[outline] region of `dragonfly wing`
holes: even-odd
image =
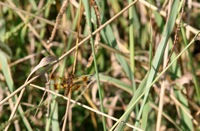
[[[81,84],[77,84],[79,85],[73,85],[72,87],[72,91],[74,91],[79,90],[79,89],[81,86]]]

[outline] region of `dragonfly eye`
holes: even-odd
[[[54,74],[50,74],[50,79],[54,80],[55,78]]]

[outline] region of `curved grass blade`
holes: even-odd
[[[99,74],[100,81],[101,81],[112,84],[121,89],[129,93],[129,94],[133,94],[132,89],[130,85],[126,84],[120,80],[117,79],[112,77],[101,74]]]
[[[162,38],[159,45],[154,57],[152,64],[151,69],[147,78],[147,80],[145,79],[142,81],[146,81],[146,85],[141,86],[142,82],[139,88],[143,88],[141,90],[145,90],[148,86],[152,84],[157,73],[157,71],[159,67],[162,60],[162,57],[167,43],[170,35],[172,32],[175,22],[178,12],[178,10],[179,0],[175,0],[172,5],[172,9],[170,13],[169,18],[165,26],[164,32],[163,33]],[[126,112],[123,114],[125,114],[122,120],[122,121],[126,122],[130,114],[134,107],[134,106],[131,105],[137,102],[134,101],[136,101],[138,97],[133,97],[128,107]],[[144,97],[143,103],[140,109],[140,111],[137,117],[137,120],[140,120],[141,115],[149,93],[150,88],[145,94],[145,99]],[[117,128],[116,126],[116,130],[123,130],[124,126],[124,125],[122,122]],[[136,124],[135,125],[137,126],[139,124],[136,120]],[[111,128],[114,129],[117,123]],[[139,89],[136,91],[137,93],[139,90]],[[129,109],[130,108],[132,109]],[[127,112],[128,111],[130,112]]]
[[[146,92],[148,92],[155,82],[159,80],[159,79],[172,65],[173,63],[174,65],[175,60],[176,62],[178,58],[192,45],[196,39],[196,38],[200,32],[198,32],[188,45],[182,50],[170,64],[158,75],[150,85],[147,85],[147,88],[143,88],[146,84],[146,82],[147,78],[144,79],[140,85],[140,86],[136,92],[137,94],[134,96],[135,100],[133,99],[131,100],[132,104],[130,104],[128,108],[127,109],[127,110],[119,119],[115,124],[110,130],[112,131],[116,127],[119,122],[121,124],[119,125],[124,125],[124,121],[121,121],[125,118],[127,118],[131,112],[135,105],[142,97]],[[139,91],[139,96],[138,94]],[[138,97],[135,97],[136,96]]]
[[[101,112],[104,112],[103,101],[101,89],[100,85],[99,76],[97,65],[97,62],[95,54],[94,42],[93,37],[91,37],[90,42],[91,42],[92,52],[93,57],[94,61],[94,65],[96,74],[96,77],[98,85],[98,89],[100,101],[101,105],[100,103]],[[86,17],[87,23],[89,26],[90,30],[90,35],[92,35],[91,33],[92,33],[91,29],[92,29],[91,17],[91,13],[89,3],[88,1],[83,1],[83,4],[85,8],[86,13]],[[104,131],[106,131],[106,125],[105,118],[106,117],[102,116],[102,120],[103,126]]]
[[[0,61],[2,68],[3,73],[5,77],[6,82],[10,91],[11,92],[15,91],[14,90],[13,78],[12,80],[12,78],[10,69],[6,58],[6,54],[4,53],[0,50]],[[19,114],[20,114],[23,121],[27,129],[27,130],[31,131],[32,129],[28,121],[24,115],[21,105],[19,105],[18,112],[19,110]],[[6,128],[8,129],[10,124],[9,122]],[[16,96],[15,99],[16,101]]]
[[[195,87],[197,94],[197,96],[200,104],[200,88],[199,90],[200,85],[198,79],[196,75],[196,72],[194,64],[192,55],[189,49],[188,51],[189,63],[190,65],[193,78]],[[183,38],[183,42],[186,47],[188,44],[188,42],[185,35],[185,32],[182,25],[181,28],[181,33]]]

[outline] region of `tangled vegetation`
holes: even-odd
[[[126,130],[192,130],[200,130],[200,82],[200,62],[199,23],[200,3],[196,0],[146,0],[130,0],[126,1],[122,0],[117,1],[111,0],[106,1],[102,0],[85,0],[81,1],[69,0],[30,0],[26,1],[14,0],[4,0],[0,2],[0,130],[53,130],[57,131],[62,130],[115,130],[119,131]]]

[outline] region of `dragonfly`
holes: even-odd
[[[76,91],[80,89],[80,87],[84,86],[85,88],[87,85],[87,83],[90,77],[90,75],[86,75],[78,77],[76,77],[72,74],[69,74],[64,78],[59,77],[53,74],[50,75],[50,80],[54,81],[54,84],[53,85],[55,90],[59,90],[63,88],[65,90],[64,94],[66,97],[69,93],[71,89],[71,91]]]

